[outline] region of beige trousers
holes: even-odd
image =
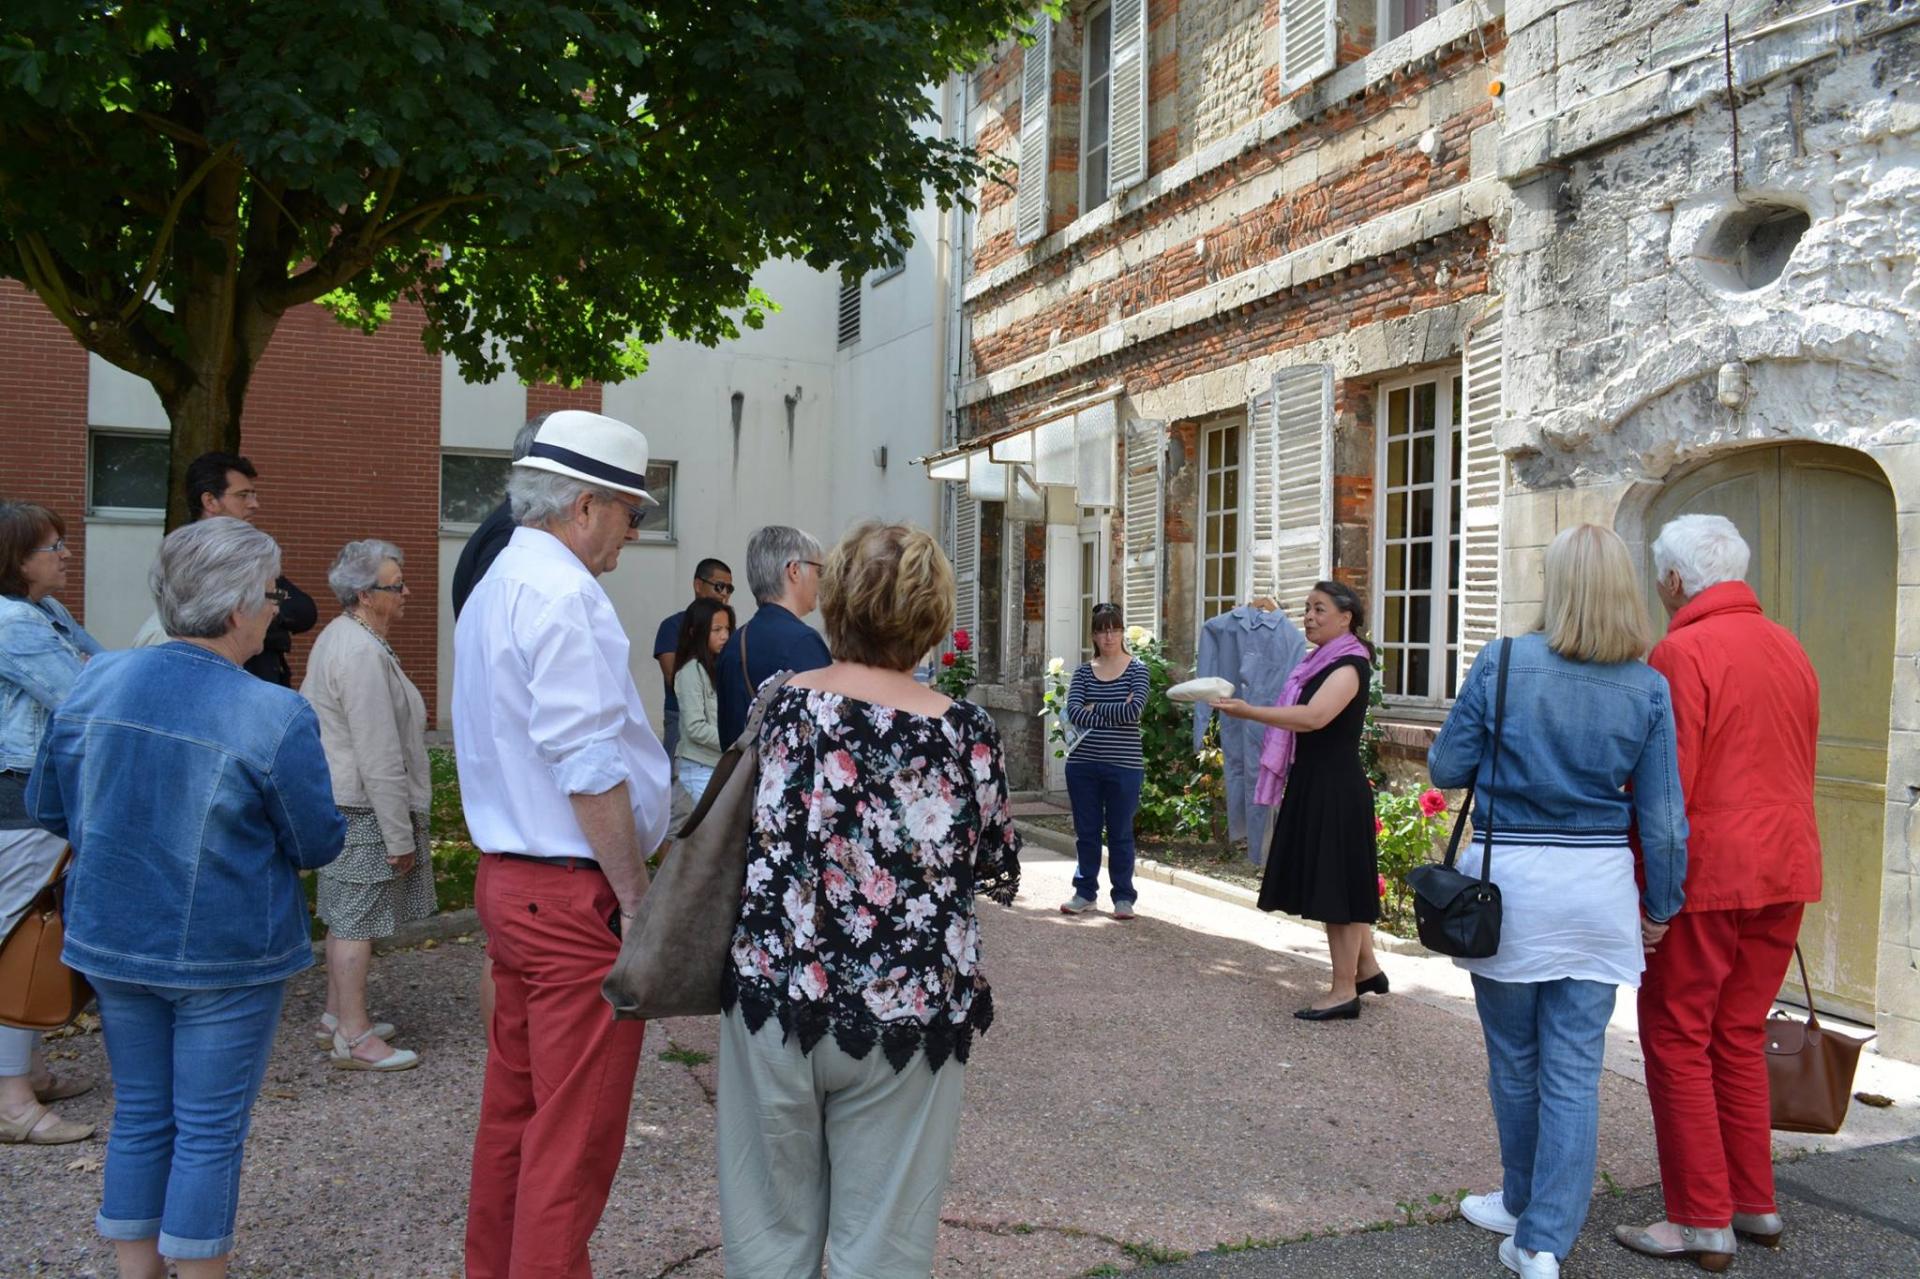
[[[717,1161],[726,1272],[730,1279],[819,1279],[824,1247],[834,1279],[912,1279],[929,1276],[962,1105],[964,1067],[950,1059],[934,1073],[919,1054],[897,1074],[877,1045],[860,1061],[847,1056],[829,1035],[805,1055],[772,1018],[751,1034],[737,1008],[722,1017],[718,1054]]]

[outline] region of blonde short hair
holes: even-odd
[[[1562,531],[1548,548],[1545,558],[1545,599],[1543,627],[1550,649],[1571,660],[1614,664],[1643,657],[1652,644],[1653,632],[1640,584],[1625,542],[1610,529],[1594,524],[1583,524]]]
[[[819,604],[830,649],[834,658],[896,670],[909,670],[949,633],[954,618],[955,580],[949,561],[932,535],[914,526],[867,521],[850,530],[829,553],[821,578]]]

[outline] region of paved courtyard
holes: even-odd
[[[941,1277],[1044,1279],[1130,1271],[1230,1244],[1444,1217],[1456,1192],[1493,1185],[1497,1167],[1478,1031],[1458,972],[1431,957],[1383,956],[1396,990],[1356,1023],[1309,1025],[1290,1016],[1325,980],[1320,934],[1178,886],[1144,882],[1138,922],[1060,916],[1071,870],[1065,860],[1034,846],[1022,897],[1012,910],[987,907],[984,928],[1000,1021],[976,1047],[937,1272]],[[418,1071],[386,1077],[332,1071],[304,1031],[319,1006],[320,971],[297,978],[253,1127],[233,1271],[236,1276],[457,1276],[467,1173],[484,1053],[475,992],[480,955],[475,939],[452,937],[380,958],[373,981],[374,1005],[426,1059]],[[704,1018],[651,1026],[621,1172],[593,1250],[599,1275],[714,1279],[724,1273],[714,1188],[711,1096],[716,1025]],[[103,1144],[51,1149],[0,1148],[0,1197],[13,1228],[0,1233],[0,1275],[111,1276],[111,1252],[91,1232]],[[1656,1178],[1648,1113],[1627,1024],[1622,1024],[1602,1093],[1601,1188],[1645,1186]],[[1874,1087],[1905,1090],[1893,1111],[1869,1113],[1839,1144],[1897,1135],[1920,1100],[1914,1072],[1888,1067]],[[106,1074],[98,1034],[59,1040],[60,1066]],[[107,1120],[111,1099],[106,1089],[62,1107],[75,1118]]]

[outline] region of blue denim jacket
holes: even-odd
[[[50,595],[37,603],[20,596],[0,596],[0,771],[30,772],[49,714],[68,694],[85,664],[85,658],[102,651],[102,646],[77,624],[66,608]]]
[[[1644,913],[1655,922],[1668,920],[1682,905],[1688,829],[1678,773],[1675,729],[1666,678],[1641,661],[1602,664],[1574,661],[1553,653],[1540,633],[1513,638],[1505,720],[1496,784],[1491,753],[1498,643],[1481,652],[1427,758],[1432,780],[1441,787],[1476,786],[1477,813],[1490,813],[1495,843],[1567,844],[1625,843],[1636,823],[1646,873],[1642,899]]]
[[[232,987],[281,980],[312,964],[308,917],[298,871],[331,863],[342,849],[347,825],[336,806],[315,712],[296,692],[263,681],[201,646],[179,642],[103,655],[91,661],[49,725],[26,792],[29,812],[42,826],[71,840],[75,853],[65,898],[65,962],[84,973],[113,980],[190,988]]]

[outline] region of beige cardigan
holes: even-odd
[[[314,643],[299,692],[313,705],[319,720],[323,747],[331,773],[335,802],[343,807],[371,807],[378,820],[391,857],[415,853],[411,813],[430,811],[432,786],[425,741],[425,709],[421,694],[374,635],[353,618],[343,615],[330,622]]]

